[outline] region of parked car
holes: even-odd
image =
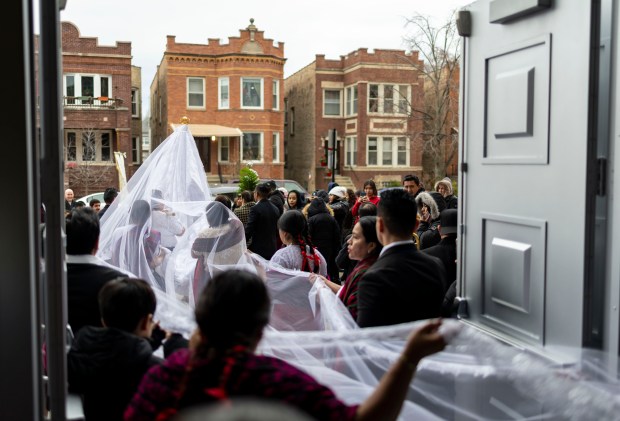
[[[210,186],[211,199],[214,199],[218,195],[224,195],[228,197],[232,202],[237,196],[239,189],[237,185],[227,184],[221,184],[219,185],[214,185]]]
[[[284,187],[287,191],[296,190],[302,193],[309,198],[307,190],[300,185],[297,181],[293,180],[281,180],[273,179],[276,183],[277,187]],[[239,179],[232,179],[229,183],[239,184]],[[260,179],[259,182],[265,182],[270,181],[270,179]]]
[[[103,207],[105,205],[103,197],[104,196],[104,192],[98,192],[96,193],[92,193],[82,197],[75,200],[77,201],[75,202],[80,201],[84,203],[86,207],[89,207],[89,202],[94,199],[98,199],[101,203]]]

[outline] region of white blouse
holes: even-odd
[[[299,245],[289,245],[278,250],[272,257],[270,261],[283,267],[289,269],[301,270],[303,259]],[[327,267],[325,259],[317,249],[313,250],[319,258],[320,263],[319,266],[319,274],[326,277],[327,275]],[[309,258],[309,265],[312,270],[314,269],[314,261]],[[306,244],[306,249],[307,253],[311,250]]]

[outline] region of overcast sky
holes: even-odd
[[[208,38],[218,38],[226,40],[229,36],[239,36],[239,30],[248,27],[250,17],[255,19],[254,25],[264,32],[266,38],[285,43],[284,50],[287,61],[284,68],[285,78],[313,61],[316,54],[324,54],[329,59],[336,59],[359,48],[407,49],[402,39],[411,31],[406,26],[407,18],[417,13],[434,17],[438,23],[445,21],[452,11],[472,2],[473,0],[321,0],[306,1],[286,0],[241,0],[237,1],[179,0],[68,0],[65,10],[60,13],[61,20],[76,24],[82,37],[98,37],[100,45],[113,45],[118,41],[128,41],[132,43],[133,64],[142,68],[142,87],[143,109],[148,110],[148,98],[150,85],[164,52],[167,35],[176,35],[176,42],[206,44]]]

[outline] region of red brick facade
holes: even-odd
[[[285,138],[287,159],[286,178],[294,178],[309,189],[325,188],[331,179],[330,171],[326,165],[329,161],[324,141],[330,129],[337,129],[339,144],[336,174],[350,177],[356,187],[360,188],[365,180],[374,179],[379,185],[400,180],[403,174],[422,172],[421,138],[422,122],[411,110],[423,108],[423,82],[417,68],[422,65],[416,52],[409,54],[399,50],[375,50],[372,54],[365,49],[359,49],[337,60],[329,60],[318,54],[314,62],[285,80],[285,98],[288,116]]]
[[[67,22],[62,22],[62,45],[64,130],[65,186],[73,189],[77,197],[93,192],[102,191],[111,186],[119,187],[119,179],[114,160],[114,152],[123,152],[127,157],[125,161],[125,171],[128,178],[136,170],[131,162],[132,117],[131,111],[132,72],[131,59],[131,42],[117,42],[116,46],[99,46],[97,38],[81,38],[77,26]]]
[[[284,120],[283,85],[284,45],[281,41],[277,46],[252,24],[240,33],[240,37],[229,37],[226,44],[217,39],[209,39],[207,45],[177,43],[174,36],[168,36],[165,52],[151,86],[151,141],[153,150],[170,134],[183,116],[187,116],[207,173],[220,174],[226,179],[238,177],[239,171],[249,160],[262,178],[283,178],[284,159],[283,152],[283,130]],[[243,136],[217,136],[213,141],[206,131],[201,134],[195,125],[216,125],[239,130],[246,136],[251,136],[252,142],[243,145],[254,146],[260,141],[262,147],[254,149],[245,146],[244,157],[241,156]],[[252,107],[244,106],[250,103],[248,86],[257,88],[252,91],[259,94],[251,100],[261,101],[259,105]],[[274,83],[277,84],[277,104],[274,104]],[[223,99],[225,88],[228,90],[227,105]],[[278,160],[273,157],[274,149],[280,155]],[[191,98],[197,98],[192,107]]]

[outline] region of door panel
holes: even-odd
[[[464,227],[461,239],[461,294],[469,300],[470,322],[496,333],[534,346],[565,345],[581,346],[582,335],[585,240],[588,228],[586,222],[587,173],[589,121],[592,117],[589,100],[591,9],[590,2],[555,2],[553,7],[498,23],[490,23],[489,10],[503,1],[480,0],[464,9],[471,12],[471,36],[464,38],[462,129],[464,143],[462,161],[466,170],[461,175],[465,205],[461,216]]]

